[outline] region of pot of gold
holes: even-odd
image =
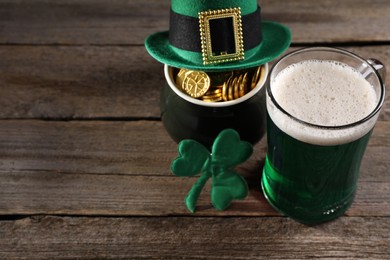
[[[206,72],[202,71],[176,68],[165,65],[164,71],[167,83],[161,91],[160,104],[162,122],[170,136],[177,142],[186,139],[194,139],[208,147],[210,147],[214,139],[223,129],[230,128],[235,129],[240,135],[242,139],[254,144],[262,138],[265,132],[266,111],[265,106],[265,84],[268,73],[268,63],[257,67],[226,72]]]

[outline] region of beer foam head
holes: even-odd
[[[345,64],[336,61],[318,60],[307,60],[288,66],[271,79],[271,91],[276,102],[292,117],[288,116],[277,108],[267,95],[267,107],[270,117],[279,128],[293,137],[302,141],[315,144],[330,145],[352,141],[368,133],[375,123],[376,118],[353,127],[331,128],[353,124],[367,117],[376,108],[378,98],[372,85],[355,69]],[[310,124],[299,123],[295,118]],[[323,127],[315,127],[309,124],[317,125]]]

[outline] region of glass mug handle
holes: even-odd
[[[373,58],[370,58],[366,60],[370,65],[374,67],[374,68],[378,73],[381,78],[383,83],[385,82],[386,74],[386,69],[384,65],[381,61],[378,60]],[[365,78],[366,78],[371,74],[371,70],[369,68],[366,64],[362,64],[358,69]]]

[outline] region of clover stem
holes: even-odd
[[[194,213],[195,211],[196,204],[201,192],[208,180],[211,176],[211,172],[209,171],[204,171],[200,176],[196,183],[193,185],[185,199],[185,203],[188,209],[191,213]]]

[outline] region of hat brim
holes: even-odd
[[[291,31],[285,26],[276,22],[266,21],[262,21],[262,27],[263,39],[261,44],[256,48],[255,52],[249,57],[243,60],[225,63],[221,63],[210,65],[205,65],[202,63],[197,63],[190,59],[186,59],[178,54],[174,47],[170,45],[168,38],[169,31],[155,33],[148,37],[145,42],[145,46],[150,55],[160,62],[173,67],[190,69],[192,70],[215,71],[223,71],[239,69],[244,69],[258,66],[269,62],[275,59],[286,50],[287,50],[290,45],[291,39]]]

